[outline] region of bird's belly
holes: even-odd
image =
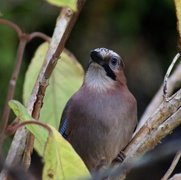
[[[80,100],[75,102],[77,103],[71,107],[71,116],[67,118],[71,121],[71,133],[68,139],[69,141],[88,167],[90,171],[94,170],[98,167],[102,165],[109,165],[112,161],[127,144],[132,134],[136,121],[130,116],[132,110],[127,99],[125,99],[119,94],[113,94],[109,95],[99,94],[99,96],[94,96],[90,93],[87,99],[78,99]]]
[[[116,157],[124,145],[123,140],[120,134],[121,134],[121,127],[117,126],[116,129],[113,125],[111,129],[111,127],[107,127],[107,125],[102,122],[95,122],[92,124],[84,122],[84,126],[74,129],[69,137],[69,140],[72,145],[77,152],[81,157],[90,170],[94,169],[95,170],[101,166],[110,164],[115,157],[116,159]]]

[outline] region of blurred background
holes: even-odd
[[[79,19],[75,26],[66,46],[77,58],[85,69],[89,58],[89,54],[90,50],[99,47],[104,47],[112,49],[121,55],[126,65],[125,72],[128,79],[128,84],[130,89],[136,97],[138,101],[139,117],[151,99],[162,83],[164,75],[169,65],[177,50],[177,41],[176,20],[174,2],[171,0],[156,1],[158,0],[141,0],[137,1],[125,0],[98,0],[87,0]],[[22,28],[25,32],[30,33],[36,31],[40,31],[50,36],[52,35],[56,19],[59,13],[59,9],[46,3],[46,1],[38,1],[34,0],[30,1],[22,0],[0,0],[0,7],[1,17],[13,21]],[[2,107],[6,94],[8,81],[10,77],[16,56],[16,50],[18,43],[18,38],[13,30],[0,24],[0,94],[1,96],[0,107]],[[16,98],[21,98],[22,90],[22,85],[24,78],[24,74],[37,47],[43,41],[36,39],[29,43],[25,51],[23,64],[18,82],[16,93]],[[0,108],[0,115],[2,112],[2,108]]]
[[[87,1],[75,26],[66,46],[77,58],[85,69],[89,58],[89,54],[90,50],[99,47],[105,47],[113,50],[119,53],[122,57],[126,66],[125,71],[130,89],[137,99],[138,105],[138,112],[139,118],[144,111],[146,107],[162,83],[164,75],[168,67],[177,51],[177,40],[176,19],[174,1],[170,0],[141,0],[137,1],[129,0],[87,0]],[[35,31],[40,31],[50,36],[52,35],[55,23],[60,10],[55,7],[50,5],[44,1],[30,0],[32,1],[22,0],[0,0],[0,9],[1,17],[13,21],[23,29],[27,33]],[[17,36],[13,30],[3,25],[0,25],[0,97],[0,115],[1,115],[7,91],[7,87],[14,64],[18,42]],[[27,68],[36,49],[42,41],[37,39],[29,43],[24,54],[24,59],[16,90],[15,99],[21,100],[24,77]],[[179,137],[173,133],[170,138]],[[167,168],[161,168],[164,173]]]

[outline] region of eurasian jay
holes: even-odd
[[[69,100],[63,112],[60,125],[60,133],[68,140],[75,150],[80,156],[90,171],[90,172],[94,172],[103,166],[109,166],[119,153],[128,143],[133,133],[137,120],[137,104],[134,97],[127,87],[126,80],[123,70],[124,65],[120,56],[113,51],[105,48],[98,48],[91,51],[89,64],[85,76],[83,84],[80,88]]]

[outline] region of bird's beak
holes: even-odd
[[[100,65],[106,64],[105,63],[103,56],[102,56],[100,51],[94,50],[93,49],[90,53],[90,54],[92,61]]]

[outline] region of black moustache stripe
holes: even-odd
[[[115,74],[111,69],[108,64],[103,64],[105,65],[102,65],[106,72],[107,76],[108,76],[112,79],[116,81],[116,75]]]

